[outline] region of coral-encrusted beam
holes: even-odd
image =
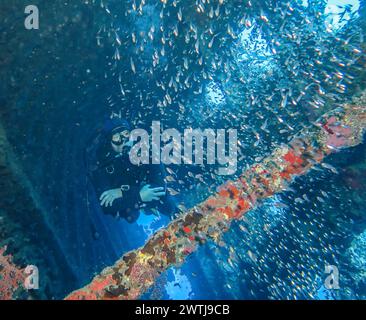
[[[287,187],[294,177],[302,175],[321,162],[326,156],[343,148],[351,147],[361,143],[366,124],[366,111],[363,103],[363,106],[347,105],[324,116],[311,127],[306,128],[293,138],[289,145],[280,147],[274,151],[272,155],[243,173],[238,180],[228,182],[219,188],[217,193],[193,208],[181,217],[173,221],[164,229],[157,232],[148,240],[144,246],[134,251],[127,253],[111,267],[106,268],[85,287],[70,294],[66,299],[70,300],[85,299],[137,299],[151,286],[159,275],[173,265],[178,266],[200,245],[211,239],[217,241],[223,233],[228,230],[232,221],[239,219],[256,205],[260,199],[266,198],[283,191]]]
[[[23,286],[25,280],[25,276],[24,271],[13,264],[11,255],[5,255],[6,247],[0,249],[0,300],[10,300],[14,298],[14,294],[17,289]]]

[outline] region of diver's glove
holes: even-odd
[[[105,191],[100,197],[101,205],[103,208],[103,206],[108,207],[108,206],[112,207],[114,200],[121,198],[122,198],[123,194],[121,188],[116,188],[118,189],[113,189]]]
[[[160,200],[160,197],[165,196],[165,188],[163,187],[151,188],[151,186],[150,184],[146,184],[140,191],[140,197],[143,203],[144,202],[149,202],[156,201]]]

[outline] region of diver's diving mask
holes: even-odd
[[[130,136],[130,131],[128,130],[124,130],[124,131],[113,133],[112,132],[112,136],[111,140],[112,144],[116,146],[120,146],[124,144],[129,140]]]

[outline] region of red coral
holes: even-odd
[[[183,227],[183,231],[186,233],[191,233],[192,231],[189,227],[185,226],[187,227]]]
[[[299,157],[294,154],[294,152],[290,151],[284,156],[284,158],[285,160],[290,163],[294,165],[299,164],[300,166],[303,162],[303,160]]]
[[[16,266],[12,261],[11,255],[5,256],[4,252],[6,251],[6,247],[0,249],[0,300],[9,300],[13,299],[13,295],[18,288],[24,284],[25,276],[24,271]]]
[[[237,215],[241,214],[244,211],[246,211],[250,209],[250,205],[247,201],[242,198],[239,198],[238,203],[238,209],[236,213],[237,213]]]

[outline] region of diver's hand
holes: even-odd
[[[122,190],[118,188],[117,189],[113,189],[105,191],[101,196],[99,200],[101,201],[101,206],[106,206],[104,207],[112,206],[112,205],[115,199],[122,198]]]
[[[151,188],[151,185],[147,184],[141,189],[140,194],[141,200],[144,202],[149,202],[160,199],[160,197],[165,195],[165,190],[163,187]]]

